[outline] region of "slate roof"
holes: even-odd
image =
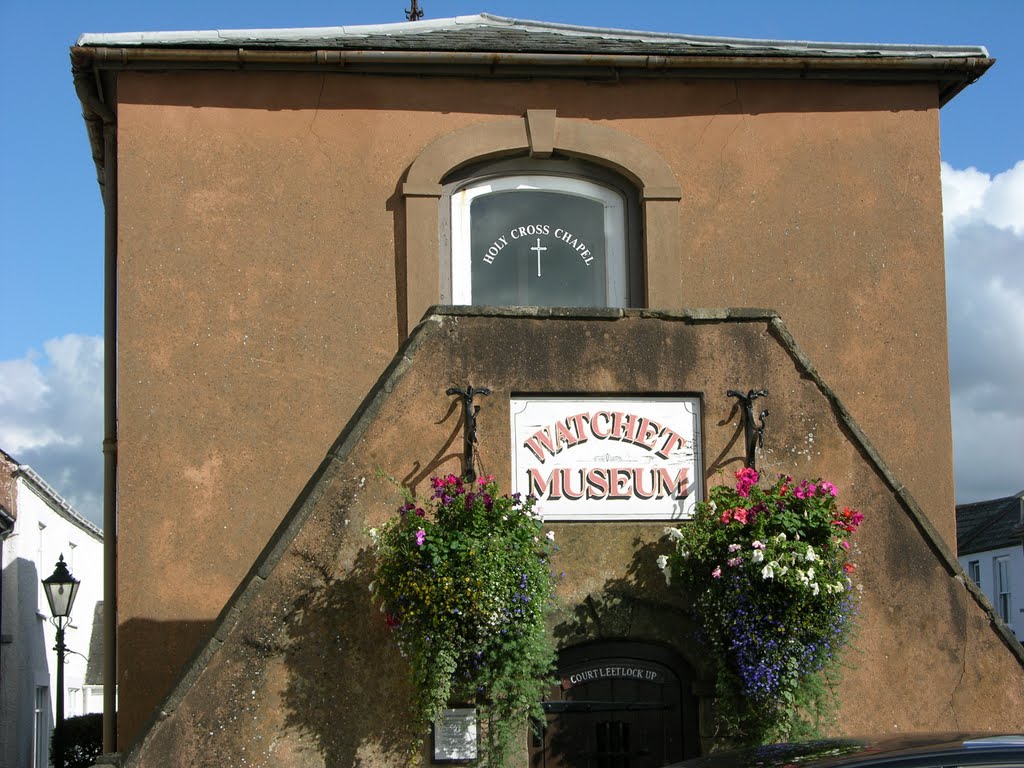
[[[87,685],[103,685],[104,631],[104,601],[96,601],[94,606],[92,630],[89,640],[86,671],[83,682]]]
[[[962,555],[1021,545],[1024,534],[1022,523],[1022,501],[1024,490],[1013,496],[958,505],[956,507],[958,554]]]
[[[676,56],[880,58],[901,57],[952,58],[989,58],[984,46],[951,46],[790,41],[701,36],[592,27],[509,18],[485,13],[467,16],[391,24],[313,28],[83,34],[77,46],[174,47],[325,48],[345,50],[610,54]]]

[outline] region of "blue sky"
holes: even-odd
[[[0,446],[31,465],[92,519],[98,514],[100,475],[99,394],[102,322],[103,214],[93,163],[71,78],[68,50],[80,33],[183,29],[328,26],[402,21],[409,0],[339,1],[309,0],[179,1],[125,0],[0,0],[0,22],[9,65],[0,135],[5,152],[0,227],[5,334],[0,335]],[[827,41],[986,45],[998,63],[942,110],[942,155],[947,203],[947,270],[950,277],[951,367],[959,501],[1010,494],[1024,488],[1019,436],[1024,428],[1024,405],[1014,405],[1024,373],[1024,288],[1024,162],[1022,87],[1024,83],[1024,0],[861,0],[857,2],[754,0],[703,2],[568,0],[564,2],[420,0],[428,18],[487,12],[505,16],[587,25],[726,36]]]

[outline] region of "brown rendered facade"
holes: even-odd
[[[456,172],[493,159],[570,158],[612,170],[637,191],[643,288],[631,306],[680,314],[693,307],[764,307],[775,312],[896,480],[870,480],[869,501],[888,491],[916,500],[914,531],[934,542],[914,553],[914,562],[955,546],[938,130],[943,90],[929,78],[850,76],[828,80],[764,75],[733,62],[716,76],[676,71],[663,77],[546,76],[542,63],[520,78],[423,65],[419,72],[316,66],[226,70],[203,62],[208,50],[160,62],[101,57],[102,45],[74,50],[77,71],[99,81],[116,139],[99,157],[115,233],[117,593],[118,747],[129,748],[212,631],[216,621],[282,523],[294,517],[332,446],[432,305],[448,304],[442,186]],[[415,464],[458,472],[457,449],[430,463],[440,446],[429,425],[445,414],[426,405],[449,385],[480,384],[515,393],[532,377],[538,390],[650,392],[699,388],[671,384],[668,362],[635,363],[635,385],[608,352],[630,347],[623,320],[572,320],[580,341],[576,357],[561,336],[530,352],[530,375],[467,353],[467,371],[438,371],[437,392],[406,394],[420,414],[400,419],[426,442],[408,450],[386,435],[360,470],[376,462],[386,473],[404,478]],[[863,480],[846,426],[823,427],[804,393],[788,406],[774,399],[770,407],[786,414],[786,429],[766,439],[762,462],[771,469]],[[758,373],[800,387],[763,345],[716,330],[705,337],[717,352],[691,355],[712,372],[698,384],[709,404],[708,429],[720,419],[719,389],[763,386]],[[889,624],[882,601],[868,609],[868,647],[884,656],[899,632],[940,635],[953,664],[968,641],[985,646],[984,666],[1020,677],[1020,661],[1000,641],[977,641],[988,629],[977,605],[953,608],[973,635],[945,636],[942,626]],[[872,661],[855,679],[851,701],[861,707],[896,671]],[[514,319],[465,320],[484,341],[502,340]],[[951,726],[940,714],[921,722],[897,714],[901,702],[889,697],[880,709],[898,725]],[[566,588],[571,601],[600,590],[595,573]],[[507,454],[506,417],[494,415],[494,440]],[[646,341],[649,358],[691,353]],[[99,114],[91,86],[83,86],[87,116]],[[868,560],[891,569],[899,556],[871,553]],[[566,572],[589,555],[568,547]],[[352,517],[368,524],[388,512],[377,508]],[[615,551],[606,569],[624,568],[628,553]],[[889,571],[881,591],[898,591],[898,578]],[[985,699],[980,677],[970,702]],[[638,534],[649,544],[662,526]],[[644,335],[639,314],[626,323]]]

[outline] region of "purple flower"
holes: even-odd
[[[416,531],[416,542],[417,546],[423,546],[426,539],[426,532],[421,528]]]

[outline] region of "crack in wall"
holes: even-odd
[[[320,75],[320,86],[309,127],[309,133],[317,139],[317,148],[326,160],[333,161],[333,159],[325,149],[326,141],[315,129],[315,124],[319,115],[326,85],[326,75]]]

